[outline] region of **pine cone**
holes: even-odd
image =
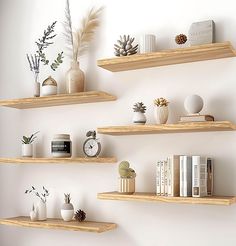
[[[84,221],[86,217],[86,213],[82,210],[77,210],[74,217],[75,219],[76,220],[80,222]]]
[[[138,44],[134,46],[132,44],[134,40],[134,38],[132,38],[128,35],[129,36],[124,35],[123,37],[121,36],[120,35],[120,40],[117,40],[118,44],[114,44],[115,54],[117,56],[125,56],[132,55],[137,53],[138,45]]]
[[[186,43],[187,39],[187,36],[184,34],[180,34],[175,37],[175,42],[180,45],[181,44],[182,44]]]

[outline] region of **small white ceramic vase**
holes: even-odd
[[[141,36],[140,41],[140,53],[146,53],[155,52],[156,50],[156,39],[155,35],[150,34],[146,34],[146,35]]]
[[[34,82],[34,97],[40,97],[40,83],[38,82]]]
[[[74,208],[73,210],[69,210],[61,209],[61,216],[64,221],[71,221],[73,219],[74,215]]]
[[[118,191],[119,193],[128,194],[133,194],[135,191],[135,178],[120,178],[122,177],[119,178]]]
[[[134,112],[133,119],[133,123],[140,125],[142,125],[146,123],[146,117],[144,113],[140,112]]]
[[[198,95],[191,95],[187,96],[184,102],[184,105],[185,109],[188,113],[189,114],[197,114],[202,110],[204,103],[202,98]]]
[[[69,93],[74,93],[83,92],[85,87],[85,79],[84,72],[80,69],[79,62],[72,61],[71,64],[71,68],[67,71],[66,76],[66,92]]]
[[[57,94],[57,83],[50,75],[42,84],[42,96],[46,96],[53,95]]]
[[[160,107],[161,106],[155,106],[154,112],[154,116],[156,120],[156,123],[159,124],[166,124],[166,121],[167,123],[169,113],[168,106],[164,106]]]
[[[38,217],[37,219],[40,221],[48,220],[47,219],[47,211],[46,202],[44,202],[40,199],[37,205],[37,216],[38,214],[37,218]]]
[[[36,221],[38,218],[37,210],[35,208],[33,204],[33,208],[30,212],[30,217],[31,221]]]
[[[22,144],[22,157],[32,157],[33,155],[33,144]]]

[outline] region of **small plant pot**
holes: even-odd
[[[155,106],[154,114],[156,121],[157,124],[166,124],[167,122],[169,113],[168,106],[164,106],[160,107],[159,106]]]
[[[42,85],[42,96],[46,96],[53,95],[57,94],[57,82],[50,76],[45,80],[44,81]]]
[[[22,157],[33,157],[33,144],[22,144]]]
[[[46,203],[40,200],[37,205],[37,216],[38,214],[37,218],[38,217],[37,219],[40,221],[48,220],[47,219],[47,210]]]
[[[133,194],[135,191],[135,178],[119,178],[118,191],[119,193],[128,194]]]
[[[61,209],[61,216],[64,221],[71,221],[73,219],[74,215],[74,208],[73,210],[69,210]]]
[[[134,112],[133,118],[133,122],[134,124],[143,125],[146,123],[146,117],[144,113],[138,112]]]

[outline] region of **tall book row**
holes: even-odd
[[[156,194],[160,196],[169,196],[176,197],[174,196],[189,197],[199,197],[212,196],[213,192],[213,162],[212,158],[197,156],[174,155],[164,160],[158,161],[156,168]]]

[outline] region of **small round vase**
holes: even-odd
[[[47,211],[46,202],[43,202],[40,198],[40,200],[37,205],[37,212],[38,218],[36,218],[40,221],[48,220],[47,219]]]
[[[42,86],[42,96],[46,96],[53,95],[57,94],[57,82],[50,76],[45,80],[43,81]]]
[[[80,69],[79,62],[72,61],[71,64],[71,68],[67,71],[66,76],[66,92],[70,94],[71,93],[83,92],[85,87],[84,84],[85,77],[84,76],[84,72]]]
[[[133,123],[140,125],[142,125],[146,123],[146,117],[144,113],[140,112],[134,112],[133,119]]]
[[[157,124],[166,124],[166,123],[168,119],[169,112],[168,110],[168,106],[164,106],[160,107],[159,106],[155,106],[155,110],[154,114],[156,121]]]

